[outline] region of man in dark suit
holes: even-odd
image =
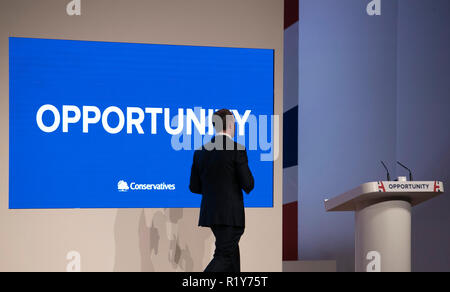
[[[206,268],[204,272],[240,272],[240,266],[239,241],[244,231],[245,225],[245,216],[242,189],[248,194],[254,187],[254,178],[249,168],[246,150],[244,146],[234,141],[235,121],[233,114],[229,110],[223,109],[216,112],[213,116],[213,123],[217,134],[209,142],[194,152],[189,189],[194,193],[202,194],[199,221],[198,225],[211,228],[216,240],[216,247],[213,259]]]

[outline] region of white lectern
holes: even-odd
[[[365,183],[332,199],[325,200],[325,211],[355,211],[355,268],[356,272],[371,271],[394,272],[411,272],[411,208],[444,192],[443,182],[437,181],[406,181],[406,177],[399,177],[398,181],[382,181]]]

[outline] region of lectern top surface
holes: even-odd
[[[324,201],[326,211],[354,211],[363,206],[365,206],[379,202],[390,200],[404,200],[410,202],[412,206],[417,205],[441,194],[444,192],[444,187],[442,182],[438,181],[378,181],[365,183],[349,191],[330,199]]]

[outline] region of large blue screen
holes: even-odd
[[[211,117],[214,110],[225,108],[232,109],[239,127],[235,139],[247,147],[250,168],[255,176],[255,189],[248,195],[243,195],[246,207],[273,207],[273,159],[262,159],[264,154],[273,155],[271,117],[273,113],[273,50],[257,49],[162,45],[21,38],[10,37],[9,42],[10,108],[9,123],[9,208],[14,209],[43,208],[142,208],[165,207],[200,207],[201,196],[190,192],[188,186],[194,150],[213,136]],[[264,134],[265,123],[269,132]]]

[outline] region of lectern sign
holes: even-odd
[[[403,192],[407,191],[422,192],[442,192],[443,188],[442,182],[435,181],[433,182],[425,181],[427,182],[417,182],[413,181],[411,182],[379,181],[378,184],[378,188],[379,192]]]

